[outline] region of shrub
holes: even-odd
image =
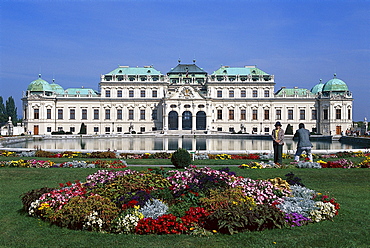
[[[172,155],[171,160],[172,164],[177,168],[183,168],[189,166],[191,163],[191,158],[189,153],[186,149],[178,148]]]
[[[93,195],[86,198],[78,196],[71,199],[61,210],[51,213],[47,216],[51,222],[59,226],[77,230],[85,229],[88,230],[101,231],[110,229],[111,221],[118,216],[119,210],[109,199],[102,197],[98,195]]]
[[[42,187],[44,188],[36,189],[32,190],[25,193],[21,195],[21,199],[23,206],[24,210],[27,211],[30,209],[31,203],[36,201],[38,199],[45,193],[51,192],[55,188]]]
[[[213,229],[217,230],[222,233],[227,233],[232,234],[240,232],[247,230],[252,230],[261,231],[267,229],[277,228],[281,228],[285,227],[286,223],[285,218],[285,214],[275,207],[270,205],[258,205],[254,207],[248,202],[243,202],[239,204],[230,204],[223,208],[219,208],[206,218],[206,228],[211,230]]]
[[[46,151],[41,150],[37,150],[35,153],[35,156],[38,157],[51,157],[55,154],[54,153]]]
[[[228,188],[224,190],[222,189],[212,189],[211,188],[209,197],[204,197],[200,199],[200,201],[204,207],[208,210],[214,211],[220,208],[224,208],[226,206],[230,204],[239,204],[243,202],[249,202],[250,206],[255,206],[254,199],[250,197],[245,196],[243,191],[241,187],[236,187],[238,188]]]

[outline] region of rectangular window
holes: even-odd
[[[94,109],[94,119],[97,120],[99,119],[99,109]]]
[[[222,131],[222,127],[218,127],[217,130],[217,131],[221,132]]]
[[[235,131],[234,127],[229,127],[229,132],[234,133]]]
[[[111,91],[110,90],[106,90],[105,94],[106,92],[105,96],[107,97],[110,97],[111,95],[110,96]]]
[[[152,118],[153,120],[157,120],[157,109],[153,109],[152,112]]]
[[[234,110],[230,109],[229,112],[229,120],[234,120]]]
[[[281,120],[281,111],[282,110],[278,109],[276,111],[276,120]]]
[[[73,120],[75,119],[75,109],[70,109],[70,119]]]
[[[155,98],[156,98],[158,93],[157,94],[157,90],[153,90],[152,93],[152,97]]]
[[[258,97],[258,91],[257,90],[253,90],[252,93],[253,98],[254,97]]]
[[[122,109],[117,109],[117,119],[122,120]]]
[[[39,119],[39,109],[34,109],[34,119]]]
[[[51,132],[51,127],[47,127],[47,132]]]
[[[94,131],[95,133],[99,132],[99,127],[94,127]]]
[[[222,118],[222,110],[217,110],[217,119],[221,120]]]
[[[269,120],[270,116],[269,118],[269,109],[265,109],[264,112],[264,118],[265,120]]]
[[[118,90],[117,93],[117,97],[122,97],[122,90]]]
[[[145,127],[140,127],[140,132],[143,133],[145,132]]]
[[[348,120],[352,119],[351,118],[351,109],[348,109]]]
[[[336,119],[341,119],[341,109],[336,109]]]
[[[51,109],[47,109],[47,119],[51,119]]]
[[[288,111],[288,120],[293,120],[293,111],[294,110],[290,109]]]
[[[246,97],[246,90],[241,90],[241,97]]]
[[[232,98],[234,97],[234,90],[230,90],[229,93],[229,97]]]
[[[145,90],[141,90],[140,93],[141,98],[142,97],[146,97],[146,93]]]
[[[105,127],[105,133],[110,133],[110,127]]]
[[[81,111],[82,114],[81,119],[86,120],[87,118],[87,109],[82,109],[82,113]]]
[[[242,120],[246,120],[246,111],[247,110],[243,109],[242,108],[241,113],[240,119]]]
[[[265,127],[264,130],[266,134],[269,134],[270,132],[270,128],[269,127]]]
[[[314,109],[312,111],[312,120],[317,120],[317,111],[318,110]]]
[[[134,97],[134,90],[129,90],[129,96],[130,98]]]
[[[117,133],[122,133],[122,127],[117,127]]]
[[[258,112],[255,108],[253,111],[252,109],[252,120],[257,120]]]
[[[324,109],[323,112],[323,118],[324,120],[328,120],[328,109]]]
[[[110,109],[106,109],[105,112],[105,119],[108,120],[110,119]]]
[[[134,118],[134,110],[129,110],[129,120],[133,120]]]
[[[301,108],[300,113],[300,120],[305,120],[305,110],[302,110]]]
[[[217,96],[218,98],[222,98],[222,91],[220,90],[217,91]]]
[[[270,97],[270,93],[269,90],[265,90],[264,93],[264,97]]]
[[[70,127],[70,132],[73,133],[75,132],[75,127]]]
[[[257,127],[253,127],[252,130],[252,134],[256,134],[258,132]]]
[[[58,119],[63,119],[63,109],[58,109]]]
[[[140,110],[140,118],[141,120],[145,120],[145,110]]]
[[[63,131],[63,127],[58,127],[58,131]]]

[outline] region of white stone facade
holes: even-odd
[[[275,92],[274,76],[266,73],[254,66],[238,67],[223,66],[210,75],[195,64],[179,64],[167,74],[162,74],[151,66],[145,67],[133,67],[121,66],[109,73],[101,76],[100,93],[90,89],[65,89],[54,83],[50,84],[41,78],[32,82],[22,98],[25,130],[33,134],[48,135],[61,130],[76,134],[80,132],[82,122],[86,129],[86,134],[113,134],[136,133],[229,133],[270,134],[276,121],[280,121],[285,129],[289,123],[293,130],[297,129],[299,123],[304,123],[310,131],[327,135],[339,134],[352,127],[352,95],[347,88],[333,87],[326,91],[316,91],[299,88],[290,89],[282,88]],[[339,82],[346,84],[339,79],[331,84]],[[321,88],[327,84],[320,84]]]

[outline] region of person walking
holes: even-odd
[[[275,125],[275,129],[273,129],[272,134],[273,141],[274,157],[274,163],[278,165],[281,165],[282,163],[282,154],[284,142],[284,130],[281,128],[282,126],[280,122],[276,122]]]
[[[311,148],[313,147],[311,142],[310,141],[310,134],[309,130],[305,129],[305,125],[303,123],[299,123],[299,128],[294,135],[294,138],[298,138],[297,150],[296,151],[295,156],[294,158],[295,162],[299,162],[300,155],[304,152],[302,151],[304,151],[308,157],[310,162],[314,161],[313,160],[312,157]]]

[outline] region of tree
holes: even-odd
[[[0,124],[5,123],[7,120],[6,116],[6,112],[5,105],[4,105],[2,96],[0,96]]]
[[[12,96],[11,96],[7,99],[5,108],[6,118],[8,118],[10,116],[12,120],[13,125],[15,125],[16,124],[18,119],[17,116],[17,106],[16,108],[14,100]]]
[[[293,133],[293,128],[289,123],[286,128],[285,134],[290,135],[294,134]]]

